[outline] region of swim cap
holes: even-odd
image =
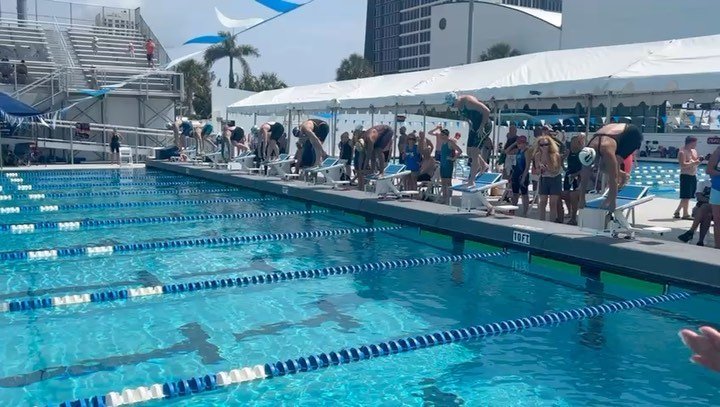
[[[579,160],[583,166],[591,166],[595,162],[596,156],[596,152],[593,148],[585,147],[578,154]]]
[[[364,131],[364,127],[363,125],[360,125],[356,126],[356,127],[354,131],[357,132],[362,132]]]
[[[294,127],[292,130],[292,135],[295,137],[300,137],[301,135],[300,129],[298,127]]]
[[[253,126],[250,131],[253,135],[257,134],[260,130],[261,129],[257,126]]]
[[[458,96],[457,93],[453,92],[451,92],[447,94],[445,98],[445,102],[448,106],[453,107],[457,101],[458,100]]]

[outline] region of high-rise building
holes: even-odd
[[[365,45],[365,58],[371,61],[376,75],[422,70],[430,68],[431,8],[436,5],[467,0],[368,0]],[[562,0],[484,0],[488,2],[521,6],[553,11],[562,11]]]

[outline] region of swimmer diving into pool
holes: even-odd
[[[354,134],[364,141],[365,149],[365,162],[361,169],[369,169],[374,172],[383,173],[386,165],[385,161],[384,150],[392,143],[394,132],[390,126],[386,125],[377,125],[366,130],[361,124],[354,129]]]
[[[615,210],[618,191],[629,179],[629,174],[621,168],[621,163],[642,146],[643,135],[639,128],[631,124],[613,123],[600,128],[594,135],[586,147],[579,154],[579,159],[584,166],[581,178],[581,191],[586,192],[592,173],[592,165],[596,164],[601,174],[607,177],[608,193],[604,203],[600,206],[611,212]],[[585,193],[581,193],[579,208],[585,208]]]
[[[488,122],[490,114],[490,109],[475,97],[470,95],[458,95],[454,92],[447,94],[445,100],[447,105],[452,108],[457,108],[462,116],[468,123],[470,128],[468,136],[467,145],[468,155],[472,161],[470,173],[467,183],[472,187],[475,183],[475,179],[478,174],[486,171],[490,167],[481,156],[482,147],[490,133],[485,131],[485,127]]]

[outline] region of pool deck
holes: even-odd
[[[633,240],[615,239],[582,231],[578,227],[503,215],[488,217],[476,212],[459,212],[456,207],[415,200],[378,200],[374,195],[354,190],[334,190],[327,186],[309,184],[299,181],[281,181],[276,178],[253,175],[242,175],[222,169],[211,169],[205,166],[151,160],[146,167],[155,168],[313,203],[377,218],[395,221],[516,250],[581,265],[588,271],[608,271],[663,282],[671,282],[715,290],[720,289],[720,251],[672,241],[678,234],[674,229],[664,240],[642,237]],[[665,213],[657,214],[653,209],[650,217],[666,218]],[[691,226],[688,221],[677,221],[683,228]],[[646,223],[648,218],[638,216],[638,224]],[[644,206],[637,212],[646,210]]]

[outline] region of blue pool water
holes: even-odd
[[[660,286],[603,273],[603,283],[581,276],[577,267],[542,261],[528,263],[526,254],[511,253],[484,261],[473,260],[324,277],[15,312],[0,313],[3,345],[0,368],[0,404],[14,406],[51,404],[271,362],[406,337],[662,293]],[[1,261],[0,302],[261,275],[270,273],[467,253],[498,252],[494,248],[410,228],[388,229],[394,225],[320,207],[151,170],[123,171],[123,182],[143,185],[91,187],[118,172],[84,172],[71,180],[72,173],[27,173],[22,184],[34,184],[33,193],[68,193],[123,192],[114,196],[68,197],[0,202],[0,207],[175,201],[177,206],[143,206],[0,215],[1,225],[196,215],[281,212],[293,214],[204,221],[110,225],[70,231],[42,229],[22,234],[0,231],[2,253],[157,242],[316,231],[335,231],[371,227],[377,231],[311,238],[293,238],[263,242],[214,244],[42,259]],[[676,334],[679,329],[717,322],[718,298],[704,294],[661,305],[478,340],[431,348],[310,372],[230,386],[184,398],[156,401],[147,405],[209,406],[214,405],[336,405],[339,399],[346,405],[520,405],[547,406],[604,405],[712,405],[717,398],[717,377],[693,365]],[[4,194],[25,195],[0,174]],[[184,201],[234,199],[238,202],[180,205]],[[154,181],[180,185],[154,187]]]
[[[636,162],[631,175],[630,183],[636,185],[648,186],[652,194],[663,198],[678,199],[679,195],[679,178],[680,172],[678,164],[673,163]],[[698,180],[704,180],[709,178],[705,171],[705,167],[701,166],[698,170]]]

